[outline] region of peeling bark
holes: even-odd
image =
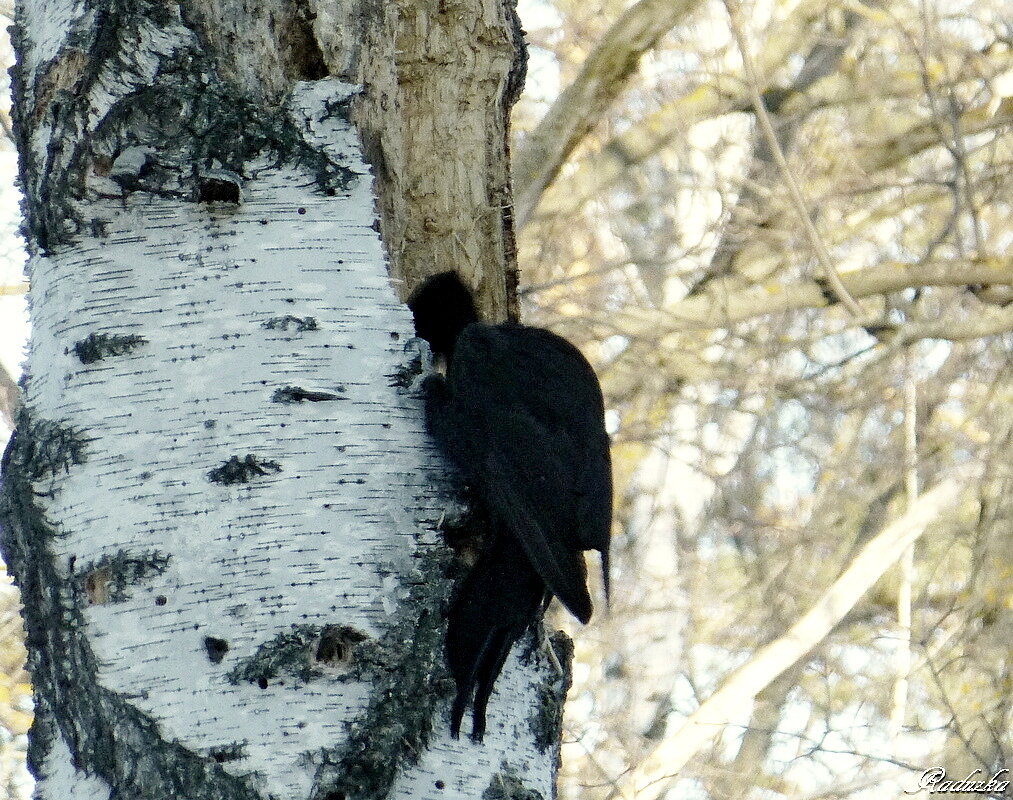
[[[474,288],[485,320],[517,319],[515,247],[507,138],[508,111],[523,85],[526,57],[514,0],[484,0],[480,3],[403,1],[365,5],[371,15],[357,62],[351,65],[357,80],[367,87],[356,107],[356,121],[361,127],[367,160],[372,164],[376,180],[382,234],[391,259],[391,272],[403,300],[428,276],[455,268]]]

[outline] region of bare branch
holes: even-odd
[[[867,544],[849,566],[810,609],[782,636],[758,650],[752,658],[726,678],[722,684],[683,724],[673,735],[669,736],[634,770],[624,778],[623,787],[634,787],[636,797],[647,800],[664,796],[671,781],[693,756],[706,746],[740,709],[775,679],[823,640],[880,577],[900,556],[944,512],[955,505],[962,489],[969,483],[973,476],[966,474],[944,481],[920,497],[911,510],[889,525]]]
[[[931,120],[915,124],[904,131],[859,149],[857,155],[858,165],[864,172],[873,173],[892,168],[912,157],[934,147],[945,147],[947,143],[940,140],[936,122]],[[1013,124],[1013,98],[1004,98],[997,106],[989,102],[969,108],[954,118],[953,123],[965,137],[1000,129]]]
[[[721,94],[714,86],[704,85],[670,103],[629,130],[615,137],[578,165],[575,173],[567,178],[565,191],[549,193],[539,207],[539,214],[565,216],[574,214],[592,197],[615,183],[632,164],[639,164],[654,155],[694,124],[740,109],[745,101],[741,95]],[[905,130],[880,140],[856,144],[855,169],[871,174],[899,166],[905,161],[932,148],[943,146],[932,122],[918,121]],[[1007,99],[996,106],[990,102],[970,107],[961,114],[959,122],[961,134],[969,136],[1003,128],[1013,122],[1013,100]],[[842,105],[856,99],[853,95],[842,94],[839,101]],[[954,81],[953,89],[965,85],[965,81]],[[761,68],[761,75],[769,70]]]
[[[780,211],[770,206],[768,194],[774,157],[762,136],[751,144],[754,150],[746,178],[720,232],[713,256],[704,275],[694,283],[689,294],[698,294],[713,280],[732,273],[747,247],[741,232],[767,226]],[[837,70],[844,55],[852,44],[853,36],[865,18],[859,14],[849,11],[845,16],[841,36],[828,39],[819,38],[806,55],[798,75],[786,89],[765,90],[762,107],[776,133],[782,152],[791,150],[804,123],[810,116],[813,108],[799,110],[791,100],[802,95],[818,81]]]
[[[714,281],[703,294],[688,298],[674,304],[665,311],[665,323],[670,330],[679,330],[722,327],[763,315],[832,305],[832,299],[827,296],[826,286],[818,280],[808,280],[786,285],[776,281],[739,290],[730,287],[727,281]],[[1013,283],[1013,259],[976,259],[965,263],[955,263],[942,261],[919,264],[885,263],[875,267],[844,273],[839,277],[851,296],[862,298],[919,286],[958,286],[976,283],[1001,285]],[[657,331],[659,320],[653,317],[643,322],[632,322],[630,330]],[[991,330],[996,324],[996,318],[988,318],[986,329]]]
[[[906,323],[899,331],[901,343],[906,345],[922,339],[937,339],[949,341],[960,341],[990,337],[1013,331],[1013,305],[1000,309],[982,308],[979,314],[972,318],[955,322],[948,320],[937,320],[922,323],[918,322]]]
[[[530,217],[544,190],[551,182],[566,159],[624,88],[627,80],[635,71],[643,54],[654,47],[660,38],[699,5],[699,0],[641,0],[625,12],[609,30],[585,61],[578,76],[560,95],[536,128],[526,139],[513,164],[515,215],[518,227],[522,227]]]
[[[739,17],[737,0],[724,0],[731,28],[738,45],[755,114],[765,138],[770,152],[789,191],[795,211],[825,275],[830,284],[852,316],[860,317],[864,311],[844,285],[824,243],[812,220],[809,210],[810,204],[804,196],[800,185],[787,163],[759,91],[757,75]]]

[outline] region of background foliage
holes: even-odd
[[[613,607],[577,635],[580,667],[571,699],[563,797],[653,796],[739,798],[890,797],[915,787],[924,769],[943,765],[954,779],[979,768],[988,775],[1011,765],[1013,511],[1010,498],[1013,305],[1010,220],[1013,69],[1009,15],[993,2],[716,2],[672,4],[560,1],[527,15],[534,60],[529,88],[515,115],[521,258],[530,320],[565,332],[594,357],[613,411],[618,483]],[[700,705],[822,597],[866,544],[939,482],[972,464],[979,469],[915,546],[785,671],[768,671],[759,692],[742,692],[730,720],[717,725],[682,770],[651,763]],[[621,40],[639,13],[640,40],[626,39],[626,56],[643,48],[638,69],[621,76],[603,113],[568,88],[607,73],[595,61]],[[587,112],[585,132],[570,148],[543,121]],[[559,151],[559,169],[543,192],[528,166]]]

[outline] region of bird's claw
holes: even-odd
[[[426,378],[435,374],[436,370],[433,355],[429,343],[420,337],[413,337],[404,344],[404,353],[412,354],[405,371],[412,376],[409,387],[412,392],[420,390]]]
[[[414,358],[411,363],[413,364],[418,363],[420,373],[424,374],[433,372],[435,369],[432,351],[429,344],[426,340],[416,336],[407,340],[404,346],[404,352],[413,354]]]

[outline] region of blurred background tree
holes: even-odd
[[[1013,767],[1013,410],[1013,230],[1013,29],[1003,0],[793,0],[739,4],[739,0],[527,0],[521,3],[531,54],[526,92],[514,110],[515,204],[526,320],[564,334],[584,348],[602,377],[614,440],[617,497],[612,608],[579,634],[560,786],[561,798],[885,798],[916,788],[924,770],[941,765],[951,779]],[[0,732],[2,787],[14,773],[8,753],[25,729],[25,690],[11,600],[0,614]],[[2,300],[0,335],[11,337],[18,311]],[[19,293],[17,265],[4,269],[4,292]],[[4,210],[13,229],[18,209],[9,202]]]
[[[557,330],[583,345],[601,374],[616,435],[617,508],[613,606],[579,637],[562,797],[796,798],[898,796],[932,766],[944,766],[951,779],[1012,766],[1013,512],[1011,464],[1013,305],[1011,243],[1013,67],[1009,13],[1000,2],[688,2],[559,2],[532,4],[525,16],[532,55],[527,91],[514,113],[515,183],[527,319]],[[930,511],[924,535],[872,572],[885,572],[861,598],[825,620],[816,643],[772,666],[762,655],[817,604],[880,531],[926,501],[933,486],[973,465],[951,500]],[[703,705],[720,689],[731,692],[730,709]],[[760,671],[746,686],[743,665]]]

